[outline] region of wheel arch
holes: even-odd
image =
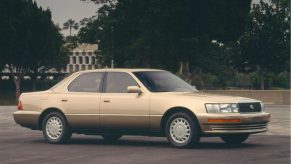
[[[200,131],[201,130],[199,122],[194,112],[193,112],[189,109],[185,107],[179,106],[175,107],[173,107],[167,110],[164,114],[161,120],[161,126],[160,124],[161,130],[161,135],[164,136],[165,136],[165,130],[167,121],[170,116],[175,113],[179,112],[183,112],[187,113],[192,116],[193,116],[195,122],[196,121],[198,123],[199,127]]]
[[[39,118],[38,123],[39,129],[42,129],[42,124],[43,120],[47,114],[51,113],[52,112],[57,112],[63,115],[66,121],[67,121],[65,114],[58,108],[54,107],[50,107],[50,108],[45,109],[41,114]]]

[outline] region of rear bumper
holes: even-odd
[[[264,132],[268,130],[268,123],[270,120],[270,114],[268,113],[257,113],[239,114],[241,113],[235,114],[210,114],[206,113],[206,114],[198,116],[199,123],[203,134],[215,135],[215,134],[219,135],[220,134],[231,134],[246,133],[248,134]],[[231,122],[227,122],[227,120],[234,120],[236,121]],[[218,120],[222,122],[216,122],[212,120]],[[221,120],[226,120],[226,122],[225,122],[221,121]],[[211,120],[213,121],[208,121]]]
[[[31,129],[36,130],[40,129],[39,124],[39,118],[40,114],[39,112],[29,111],[16,111],[18,112],[14,112],[14,114],[13,114],[15,122],[20,125],[24,127],[30,128]]]

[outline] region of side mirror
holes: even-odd
[[[128,86],[127,88],[127,92],[130,93],[136,93],[141,94],[142,92],[142,90],[137,86]]]

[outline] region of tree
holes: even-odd
[[[72,36],[71,33],[72,29],[77,30],[79,27],[78,22],[77,24],[74,20],[70,19],[63,24],[63,29],[65,30],[69,29],[69,36],[71,37]]]
[[[116,3],[109,3],[105,4],[99,9],[97,19],[87,25],[86,29],[80,30],[79,35],[81,40],[87,42],[96,41],[107,64],[113,59],[117,67],[151,67],[164,68],[176,72],[180,61],[185,65],[189,65],[190,69],[208,69],[216,64],[207,65],[202,62],[207,60],[217,64],[217,61],[212,61],[218,53],[210,53],[210,48],[217,51],[216,44],[211,42],[215,40],[219,43],[227,43],[236,40],[243,32],[247,21],[250,8],[251,0],[223,0],[217,1],[207,0],[203,1],[197,0],[185,0],[181,1],[167,0],[140,0],[136,1],[128,0],[120,0]]]
[[[66,57],[65,51],[62,47],[63,43],[62,36],[51,20],[51,12],[38,7],[36,3],[31,0],[25,0],[21,1],[17,0],[2,0],[0,3],[0,21],[1,25],[0,30],[0,55],[1,63],[5,64],[11,75],[15,84],[16,92],[16,98],[18,98],[20,94],[20,86],[21,80],[25,75],[29,75],[34,80],[41,73],[53,68],[57,68],[62,66]]]
[[[101,4],[110,3],[116,3],[117,0],[80,0],[83,1],[91,1],[97,4]]]
[[[247,69],[251,71],[255,71],[259,74],[260,82],[260,88],[265,90],[265,77],[269,74],[277,74],[283,71],[288,70],[289,66],[289,61],[290,53],[289,49],[290,43],[290,17],[289,8],[290,2],[285,0],[275,0],[269,3],[262,1],[258,4],[254,4],[251,13],[251,20],[248,29],[242,36],[239,40],[238,44],[240,52],[234,58],[236,62],[234,63],[238,66],[242,66],[242,69],[249,68]]]
[[[68,50],[72,50],[78,46],[79,42],[78,43],[79,38],[76,36],[67,36],[65,39],[65,46]]]
[[[89,18],[85,18],[80,21],[80,29],[78,33],[78,36],[79,42],[84,43],[97,44],[98,26],[98,22],[95,20],[97,19],[96,16],[93,16]]]

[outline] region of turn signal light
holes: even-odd
[[[208,123],[240,123],[240,119],[208,119]]]
[[[19,110],[23,110],[22,102],[20,101],[18,101],[17,109]]]

